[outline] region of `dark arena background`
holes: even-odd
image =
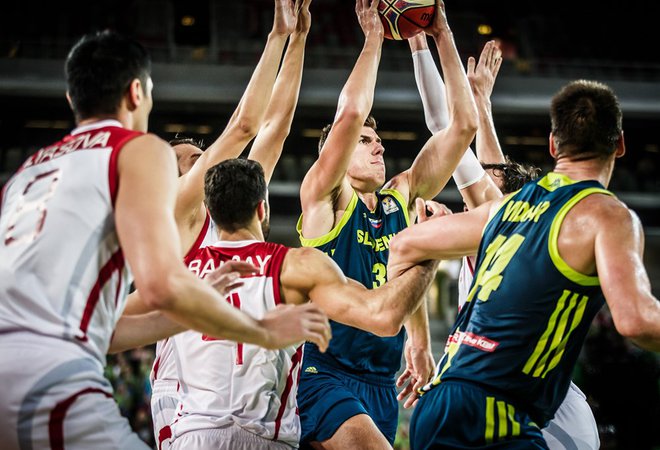
[[[242,94],[261,53],[272,24],[273,0],[165,0],[37,1],[4,1],[0,17],[0,185],[4,184],[23,161],[43,145],[50,144],[75,126],[65,98],[63,65],[68,49],[83,33],[110,28],[134,36],[149,49],[153,59],[154,107],[150,121],[150,131],[168,140],[181,133],[204,140],[208,145],[220,134]],[[584,78],[602,81],[613,87],[622,104],[627,152],[616,167],[610,188],[640,216],[646,233],[645,261],[656,297],[660,295],[660,59],[655,1],[614,2],[610,0],[540,1],[446,0],[447,16],[463,61],[478,56],[485,41],[496,38],[505,58],[492,97],[495,124],[504,153],[517,161],[533,163],[548,171],[553,163],[548,153],[550,97],[568,80]],[[363,37],[355,17],[353,0],[312,0],[312,27],[307,43],[302,87],[292,129],[270,187],[272,241],[298,246],[295,224],[300,212],[299,183],[317,156],[317,141],[321,128],[333,118],[339,93],[361,49]],[[573,378],[586,394],[597,420],[603,449],[635,450],[660,449],[660,356],[640,350],[617,334],[605,308],[594,322]],[[373,110],[385,148],[388,177],[408,167],[428,136],[406,41],[384,42]],[[148,376],[155,351],[149,346],[109,358],[106,374],[113,384],[118,405],[142,438],[154,446],[149,407],[150,386]],[[457,261],[445,261],[430,294],[434,356],[439,356],[455,312]],[[437,198],[457,212],[463,205],[452,181]],[[408,449],[407,428],[410,412],[402,410],[395,448]]]

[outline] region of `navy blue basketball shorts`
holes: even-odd
[[[446,380],[422,396],[415,408],[410,425],[410,441],[412,450],[439,449],[517,449],[521,450],[548,449],[539,428],[525,412],[518,410],[512,405],[497,395],[491,394],[474,385]]]
[[[317,441],[321,442],[331,438],[343,423],[355,415],[368,414],[379,429],[392,445],[394,441],[398,423],[398,412],[397,393],[393,378],[374,375],[357,375],[348,373],[336,367],[325,364],[311,358],[305,358],[300,378],[297,398],[302,430],[301,441],[303,448],[310,442]]]

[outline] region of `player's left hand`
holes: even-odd
[[[293,0],[275,0],[275,12],[272,32],[278,35],[285,36],[289,36],[294,30],[296,26],[296,13]]]
[[[490,101],[490,99],[496,79],[502,63],[502,52],[493,40],[486,42],[478,61],[476,63],[474,57],[468,57],[467,74],[469,82],[476,100]]]
[[[404,408],[414,407],[419,399],[418,389],[422,388],[425,384],[429,382],[433,374],[435,363],[429,347],[415,347],[410,340],[407,340],[404,353],[406,364],[406,369],[398,379],[396,383],[397,387],[405,386],[398,394],[397,399],[400,401],[407,397],[404,404]]]
[[[425,200],[418,197],[415,204],[417,217],[420,224],[434,218],[441,217],[447,215],[452,214],[452,212],[446,205],[430,200]]]
[[[311,16],[309,7],[310,7],[311,0],[296,0],[295,6],[295,10],[297,18],[296,22],[295,33],[300,34],[305,34],[305,35],[309,32],[311,25]]]

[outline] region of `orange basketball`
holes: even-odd
[[[379,0],[378,10],[384,27],[384,36],[389,39],[400,40],[408,39],[418,33],[430,24],[435,13],[436,5],[435,0]]]

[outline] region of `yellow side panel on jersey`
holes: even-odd
[[[559,210],[552,223],[548,239],[548,248],[549,254],[556,268],[568,279],[582,286],[599,286],[599,280],[597,276],[591,276],[583,274],[575,270],[568,265],[559,254],[558,245],[558,238],[561,226],[565,217],[572,207],[581,200],[589,195],[598,193],[608,195],[614,195],[605,189],[595,188],[588,188],[579,192],[572,198]]]
[[[331,241],[337,237],[350,218],[357,205],[358,197],[355,191],[354,191],[350,201],[339,222],[333,229],[324,235],[316,238],[307,239],[302,234],[302,222],[303,216],[301,215],[297,223],[296,228],[298,232],[300,241],[303,247],[317,247],[325,244]]]

